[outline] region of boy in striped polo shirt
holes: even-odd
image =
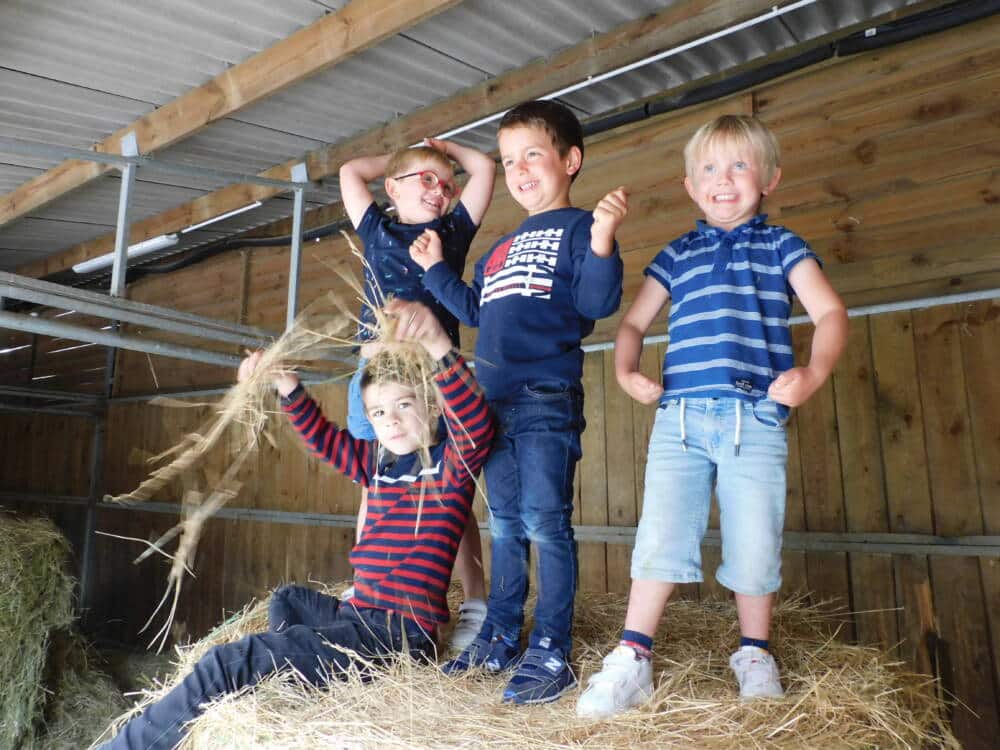
[[[696,229],[668,244],[645,270],[646,279],[618,329],[615,350],[616,376],[621,387],[641,404],[660,402],[649,444],[644,503],[632,558],[632,583],[623,636],[578,701],[578,715],[603,718],[643,702],[652,693],[651,649],[658,622],[676,584],[702,581],[700,544],[707,528],[713,484],[719,499],[723,559],[715,578],[735,593],[742,642],[730,659],[743,699],[783,696],[776,663],[769,652],[769,628],[774,595],[779,590],[787,449],[785,430],[790,408],[804,403],[828,378],[847,341],[847,317],[844,305],[823,274],[816,256],[804,241],[785,228],[766,224],[759,205],[776,187],[781,176],[778,145],[772,133],[755,118],[727,114],[701,127],[685,147],[686,189],[705,216]],[[669,303],[669,343],[661,386],[638,371],[643,337],[659,313]],[[795,368],[788,323],[793,295],[798,296],[815,327],[809,364]]]
[[[292,424],[315,454],[369,490],[369,505],[360,539],[350,554],[355,573],[355,594],[345,602],[304,587],[286,586],[275,592],[270,602],[268,630],[209,650],[180,685],[127,724],[105,748],[116,750],[167,750],[183,740],[184,725],[199,715],[202,706],[220,695],[241,690],[278,670],[293,670],[315,685],[388,659],[398,652],[420,659],[434,658],[436,627],[449,619],[446,592],[475,491],[474,477],[485,459],[494,433],[493,421],[479,386],[435,315],[420,303],[396,300],[385,308],[398,317],[397,340],[419,342],[435,365],[434,384],[402,381],[384,352],[373,357],[362,385],[365,408],[378,440],[361,440],[326,420],[293,373],[284,373],[274,380]],[[251,375],[261,358],[258,352],[240,364],[240,381]],[[441,413],[447,423],[447,434],[435,435]]]

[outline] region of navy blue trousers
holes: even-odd
[[[580,435],[584,428],[582,395],[563,386],[532,383],[513,395],[489,402],[497,417],[499,430],[484,468],[490,514],[492,542],[490,591],[484,635],[499,633],[516,642],[520,636],[528,587],[531,544],[535,545],[538,589],[534,628],[528,645],[557,649],[570,655],[573,604],[577,583],[577,556],[572,524],[574,471],[581,456]]]
[[[179,685],[124,726],[115,738],[105,745],[103,750],[171,750],[184,738],[184,725],[198,716],[204,704],[221,695],[256,684],[264,677],[279,670],[294,669],[312,684],[319,685],[344,676],[350,669],[365,669],[351,654],[332,646],[345,646],[376,665],[393,654],[405,652],[420,660],[433,658],[435,647],[430,637],[415,621],[378,609],[356,608],[350,604],[304,587],[286,586],[275,592],[270,603],[268,632],[250,635],[236,642],[214,647],[196,663],[191,672]]]

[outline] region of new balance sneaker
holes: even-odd
[[[463,602],[459,608],[457,622],[452,632],[449,643],[449,647],[452,652],[457,653],[464,651],[472,642],[480,632],[485,622],[487,611],[486,602],[481,599],[468,599]]]
[[[559,650],[549,648],[549,638],[543,638],[537,647],[528,647],[503,693],[503,701],[518,704],[534,704],[554,701],[567,691],[575,687],[577,683],[575,675]]]
[[[602,669],[588,678],[588,686],[579,699],[576,711],[579,717],[595,719],[603,719],[627,710],[648,700],[653,692],[651,660],[638,657],[633,649],[627,646],[619,645],[603,659]]]
[[[745,700],[762,697],[779,698],[784,695],[780,682],[780,675],[773,656],[766,650],[753,646],[744,646],[730,656],[729,664],[735,675],[740,687],[740,697]]]
[[[445,674],[454,674],[480,668],[487,672],[498,673],[510,667],[517,659],[519,652],[517,644],[512,643],[501,635],[496,633],[489,641],[480,633],[457,657],[445,663],[441,668]]]

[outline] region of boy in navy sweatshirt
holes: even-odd
[[[236,692],[279,670],[294,670],[311,683],[320,684],[389,659],[399,652],[421,659],[434,658],[436,629],[450,618],[446,596],[453,565],[475,492],[474,476],[485,459],[495,429],[484,396],[461,356],[452,351],[450,338],[432,312],[419,303],[396,300],[386,308],[398,317],[397,340],[419,342],[435,365],[434,383],[404,382],[391,365],[379,360],[390,353],[376,354],[362,382],[362,395],[378,441],[361,440],[328,421],[291,372],[274,379],[284,410],[300,435],[318,457],[369,489],[369,505],[360,537],[349,558],[355,571],[355,594],[345,601],[300,586],[285,586],[274,593],[270,602],[268,631],[210,649],[178,686],[125,725],[104,750],[168,750],[183,740],[185,724],[200,715],[203,705],[226,693]],[[247,378],[261,360],[258,352],[241,363],[240,380]],[[447,423],[447,434],[433,436],[441,412]]]
[[[504,702],[539,703],[554,700],[577,683],[568,663],[577,572],[576,549],[571,523],[574,471],[581,454],[580,435],[584,427],[581,340],[593,330],[594,320],[614,313],[620,304],[623,268],[613,235],[628,211],[623,187],[605,195],[592,213],[570,206],[569,192],[583,159],[583,134],[579,121],[567,107],[552,101],[533,101],[516,106],[501,119],[498,142],[507,188],[529,216],[513,233],[503,236],[477,264],[470,287],[443,261],[439,236],[428,230],[411,245],[411,256],[424,269],[423,284],[464,324],[480,328],[476,349],[477,376],[499,422],[498,438],[484,468],[491,518],[492,550],[491,581],[486,624],[471,645],[443,668],[449,673],[479,668],[492,672],[515,669],[503,694]],[[536,544],[538,592],[534,628],[523,656],[519,646],[528,582],[529,544]]]

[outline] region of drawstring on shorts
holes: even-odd
[[[680,400],[680,409],[679,413],[681,444],[682,448],[685,452],[687,451],[685,419],[686,399],[682,398]]]
[[[734,456],[738,457],[740,453],[742,426],[742,401],[737,400],[735,404],[735,415],[736,419],[734,441]],[[683,450],[687,452],[688,448],[686,440],[686,426],[685,422],[686,406],[686,398],[680,398],[679,420],[680,436],[680,442]]]
[[[736,423],[734,441],[734,456],[739,456],[740,451],[742,420],[742,401],[737,401],[735,405],[736,407]]]

